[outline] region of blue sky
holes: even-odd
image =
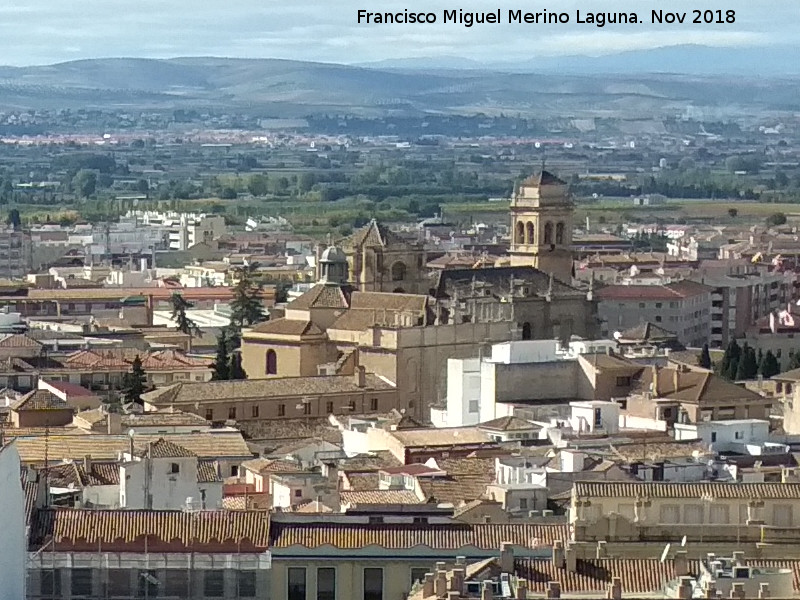
[[[489,62],[504,62],[518,58],[583,54],[596,55],[681,44],[741,47],[796,43],[800,19],[800,2],[787,0],[552,0],[548,2],[533,0],[423,0],[331,0],[323,3],[306,0],[238,0],[230,3],[217,0],[136,0],[125,2],[118,0],[5,0],[0,7],[1,64],[18,65],[43,64],[84,58],[131,56],[140,57],[211,56],[282,58],[351,63],[406,57],[455,56]],[[356,11],[360,8],[374,11],[429,10],[440,14],[442,9],[463,8],[467,10],[518,9],[534,11],[545,8],[573,13],[577,10],[636,11],[648,20],[652,8],[681,11],[697,8],[736,9],[737,21],[734,25],[680,25],[655,27],[649,24],[597,28],[586,25],[494,25],[473,27],[393,25],[369,26],[356,24]]]

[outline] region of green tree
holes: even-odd
[[[95,193],[97,186],[97,174],[95,171],[87,169],[82,169],[77,172],[72,181],[73,187],[80,197],[87,198]]]
[[[800,351],[796,351],[791,353],[789,359],[786,371],[787,370],[791,370],[795,369],[800,368]]]
[[[248,191],[254,196],[266,196],[269,190],[269,179],[266,175],[260,174],[255,174],[249,177],[247,185]]]
[[[734,208],[729,208],[727,212],[728,212],[728,215],[732,218],[736,218],[738,215],[738,209]]]
[[[737,370],[734,378],[739,381],[752,379],[756,376],[758,371],[756,354],[754,349],[746,343],[745,344],[742,349],[741,356],[737,366]]]
[[[146,389],[147,379],[140,356],[137,354],[132,363],[131,371],[125,374],[122,382],[121,395],[126,403],[135,403],[143,407],[144,403],[142,396]]]
[[[762,365],[761,373],[763,377],[768,378],[780,373],[780,366],[775,356],[770,349],[765,353]]]
[[[719,368],[719,375],[728,379],[734,379],[738,368],[739,357],[741,353],[741,349],[735,339],[731,339],[723,355]]]
[[[193,307],[194,303],[187,301],[178,291],[171,295],[170,301],[172,309],[172,319],[176,324],[176,329],[192,338],[201,336],[202,332],[198,325],[187,315],[187,311]]]
[[[766,222],[767,226],[771,227],[778,226],[785,224],[787,221],[786,215],[781,212],[776,212],[767,217]]]
[[[243,327],[252,325],[265,320],[264,306],[261,298],[263,285],[255,278],[257,263],[252,263],[246,267],[238,268],[234,272],[237,282],[233,289],[233,297],[230,304],[231,310],[231,322],[233,326],[239,329]]]
[[[20,214],[18,209],[14,208],[9,211],[6,223],[10,226],[15,230],[19,230],[21,227],[21,219]]]
[[[698,358],[698,364],[703,368],[707,369],[711,369],[712,365],[709,348],[707,343],[703,345],[702,350]]]
[[[217,339],[217,344],[215,360],[212,365],[212,380],[219,381],[230,380],[231,359],[229,351],[229,342],[227,332],[223,329]]]
[[[240,351],[236,351],[231,354],[229,370],[229,380],[243,380],[247,378],[246,373],[242,366],[242,359]]]

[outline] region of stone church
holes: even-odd
[[[599,330],[593,295],[569,286],[572,263],[569,247],[572,232],[573,210],[565,183],[546,171],[520,184],[510,208],[514,235],[507,267],[443,270],[436,279],[427,276],[423,244],[406,240],[373,220],[341,243],[317,251],[317,285],[285,306],[285,314],[242,333],[242,363],[250,378],[351,374],[361,367],[396,384],[405,408],[418,418],[429,419],[429,406],[441,399],[445,388],[447,359],[476,357],[483,345],[516,339],[567,339],[572,335],[593,338]]]

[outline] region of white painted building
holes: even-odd
[[[717,453],[736,453],[754,455],[777,454],[787,453],[790,449],[787,444],[769,441],[769,421],[757,419],[742,419],[738,420],[709,421],[692,424],[675,423],[675,439],[680,440],[700,439],[712,450]]]
[[[20,479],[20,457],[13,443],[0,447],[0,504],[3,514],[3,530],[0,536],[0,600],[20,600],[26,598],[26,534],[25,501]]]
[[[197,456],[182,447],[160,438],[156,441],[147,444],[144,451],[132,454],[125,452],[120,470],[120,506],[130,509],[175,510],[183,508],[200,509],[215,509],[221,507],[223,483],[219,475],[218,464],[210,461],[199,461]]]

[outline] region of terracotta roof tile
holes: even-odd
[[[288,309],[297,309],[301,310],[313,308],[348,308],[353,287],[345,285],[317,284],[299,297],[292,301],[287,306]]]
[[[220,476],[218,463],[215,461],[198,461],[197,468],[197,482],[202,483],[221,482],[222,480]]]
[[[744,499],[752,498],[773,499],[800,499],[800,483],[740,483],[708,482],[704,481],[688,483],[654,482],[576,482],[572,492],[579,497],[637,497],[689,499],[696,499],[708,495],[717,498]]]
[[[26,394],[11,405],[11,409],[15,411],[58,410],[63,410],[71,408],[66,402],[49,391],[45,390],[37,389]]]
[[[41,348],[42,344],[28,336],[27,334],[9,334],[0,338],[0,348]]]
[[[143,449],[139,452],[139,456],[143,456],[147,455],[151,458],[169,458],[192,457],[197,456],[183,447],[166,440],[163,437],[147,443]]]
[[[317,325],[310,321],[294,320],[282,318],[270,320],[255,326],[249,331],[242,335],[246,339],[250,333],[261,334],[287,335],[298,336],[308,336],[323,335],[324,333]]]
[[[535,539],[544,545],[550,545],[557,540],[568,539],[567,525],[505,524],[469,524],[460,522],[419,524],[401,523],[367,524],[341,523],[320,520],[315,522],[290,522],[273,519],[270,528],[270,545],[280,549],[297,545],[312,549],[329,545],[339,549],[359,549],[373,545],[389,549],[409,549],[422,546],[436,549],[455,550],[469,546],[496,553],[502,542],[530,547]]]
[[[342,504],[356,505],[371,504],[419,504],[422,502],[412,490],[376,490],[354,491],[344,491],[340,492],[340,499]]]

